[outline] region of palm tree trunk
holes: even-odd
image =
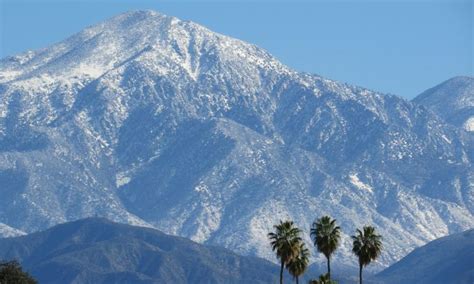
[[[283,273],[284,263],[285,262],[281,261],[280,276],[280,284],[283,284]]]
[[[299,284],[299,277],[297,275],[296,280],[296,284]]]
[[[330,257],[327,257],[327,262],[328,276],[329,281],[331,278],[330,262]]]
[[[362,264],[360,264],[359,269],[359,280],[360,278],[359,284],[362,284],[363,280],[362,282]]]

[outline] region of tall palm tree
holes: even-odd
[[[300,245],[299,250],[299,254],[294,258],[287,264],[287,268],[289,272],[295,279],[297,284],[299,283],[299,278],[306,270],[308,266],[309,260],[309,251],[306,247],[303,241]]]
[[[275,232],[270,232],[268,236],[271,242],[272,250],[276,252],[277,256],[280,260],[281,264],[280,271],[280,284],[284,283],[283,282],[283,270],[284,266],[289,264],[289,262],[299,254],[301,239],[299,235],[301,231],[294,225],[293,221],[284,221],[284,222],[280,220],[280,224],[274,225]]]
[[[362,284],[362,271],[363,267],[367,265],[372,261],[376,259],[380,254],[383,248],[382,243],[382,239],[381,235],[376,234],[374,227],[370,226],[364,226],[362,231],[357,228],[356,235],[352,236],[353,242],[353,247],[352,252],[358,257],[359,265],[359,283]]]
[[[318,251],[324,254],[327,259],[327,273],[329,280],[331,275],[330,264],[330,260],[331,256],[337,248],[339,244],[340,240],[340,227],[336,225],[336,220],[328,216],[324,216],[314,222],[313,222],[310,234],[314,241],[314,245],[316,246]]]

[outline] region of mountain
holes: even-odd
[[[183,238],[167,235],[154,229],[114,223],[102,218],[89,218],[56,226],[47,230],[20,237],[0,239],[0,259],[16,259],[41,283],[275,283],[280,269],[271,262],[253,257],[242,257],[222,248],[201,245]]]
[[[474,268],[473,264],[474,256],[474,228],[467,231],[438,239],[416,249],[396,263],[378,274],[376,278],[382,282],[387,284],[394,283],[411,283],[415,284],[428,283],[426,284],[463,283],[467,284],[474,282]]]
[[[379,260],[369,267],[379,270],[398,260],[414,248],[436,238],[474,227],[474,173],[472,165],[473,145],[463,131],[449,124],[422,105],[389,95],[292,70],[258,47],[211,31],[195,23],[181,20],[152,11],[136,11],[123,14],[88,28],[51,47],[1,59],[0,67],[0,222],[27,233],[47,228],[55,224],[97,215],[121,222],[156,228],[168,234],[183,236],[201,243],[223,246],[240,254],[253,255],[276,261],[266,235],[280,219],[292,218],[306,233],[303,238],[310,244],[309,227],[315,218],[327,213],[337,219],[342,229],[342,245],[334,257],[334,262],[344,266],[356,266],[349,237],[357,227],[372,223],[384,237],[384,251]],[[325,262],[324,257],[313,250],[312,261]]]
[[[474,77],[460,76],[448,80],[422,93],[413,100],[416,103],[424,105],[432,110],[444,119],[449,123],[462,128],[470,132],[474,132]]]

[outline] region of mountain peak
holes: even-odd
[[[465,82],[466,81],[473,81],[474,79],[474,77],[470,76],[460,75],[461,76],[456,76],[451,78],[444,82],[455,81],[459,82],[463,81]]]
[[[414,100],[415,102],[419,102],[431,100],[442,100],[451,98],[451,100],[461,98],[463,97],[472,98],[469,102],[473,107],[474,105],[474,77],[466,76],[457,76],[449,79],[427,90],[421,94],[417,96]]]
[[[115,16],[104,21],[96,25],[89,27],[92,29],[97,29],[101,31],[101,32],[105,29],[114,31],[118,31],[128,33],[131,28],[133,32],[137,32],[137,28],[147,29],[151,29],[150,32],[155,32],[160,26],[160,24],[166,27],[164,24],[167,22],[172,22],[176,23],[180,21],[180,20],[174,17],[163,14],[153,10],[133,10]]]
[[[457,76],[445,81],[438,85],[427,90],[413,99],[413,102],[424,105],[436,113],[448,122],[458,127],[461,127],[468,131],[474,131],[474,77],[466,76]]]
[[[38,84],[50,86],[50,90],[66,84],[80,84],[100,77],[106,73],[132,65],[139,66],[159,75],[174,73],[184,73],[195,81],[204,72],[218,72],[234,76],[246,71],[248,76],[254,73],[251,69],[258,68],[287,73],[291,71],[280,63],[264,50],[248,43],[219,34],[190,21],[185,21],[150,10],[140,10],[124,13],[87,28],[63,41],[42,50],[29,52],[16,56],[4,59],[0,63],[0,83],[16,81],[25,81],[22,85],[27,89],[35,90]],[[36,78],[32,82],[29,78]]]
[[[165,33],[169,28],[172,22],[177,22],[176,18],[166,16],[151,10],[126,12],[92,26],[88,27],[63,41],[41,50],[27,52],[18,56],[10,57],[1,61],[2,73],[0,73],[0,83],[4,81],[23,80],[33,76],[41,76],[56,80],[66,77],[64,81],[69,80],[73,77],[89,77],[96,78],[111,69],[136,55],[147,46],[153,45],[157,38],[163,38]]]
[[[142,9],[140,10],[134,10],[128,11],[117,16],[115,17],[133,17],[131,18],[140,17],[152,17],[156,16],[163,15],[155,10],[149,9]]]

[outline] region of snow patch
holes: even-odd
[[[350,181],[353,185],[362,190],[365,190],[371,193],[373,193],[373,190],[371,186],[364,183],[360,180],[357,174],[351,174],[350,176],[349,174]]]
[[[131,180],[131,178],[122,173],[118,173],[116,176],[116,187],[118,188],[129,183]]]
[[[9,226],[3,223],[0,223],[0,238],[14,237],[19,236],[26,235],[26,233],[22,231]]]
[[[94,78],[100,77],[104,72],[103,68],[101,68],[98,66],[89,64],[85,64],[81,63],[72,73],[75,74],[79,74],[87,76]]]
[[[6,82],[14,79],[23,73],[20,71],[16,71],[6,70],[1,72],[0,73],[0,82]]]
[[[470,117],[464,124],[464,129],[469,132],[474,132],[474,117]]]
[[[443,134],[441,137],[448,143],[450,144],[453,142],[451,140],[446,137],[447,136]]]

